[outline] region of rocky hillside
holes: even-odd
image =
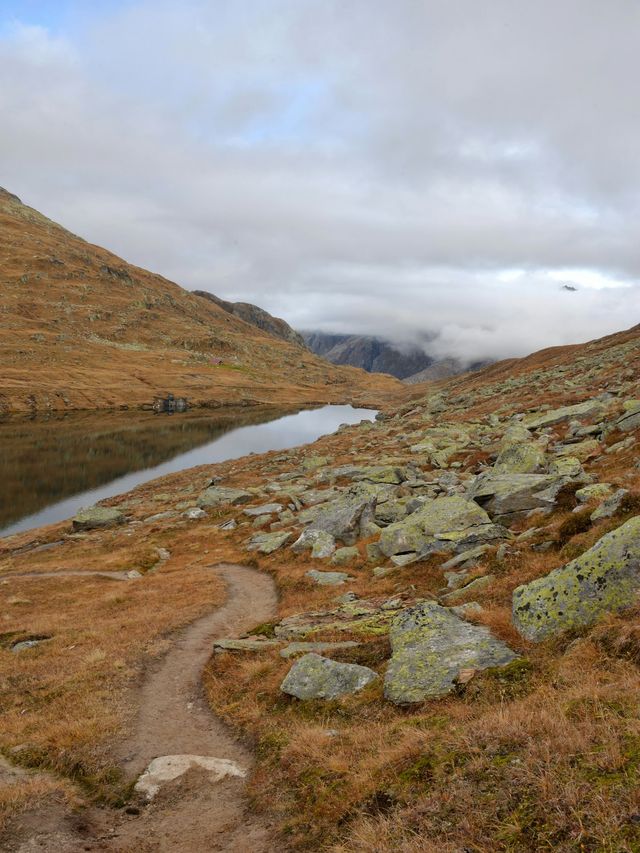
[[[307,346],[302,336],[288,325],[284,320],[273,316],[261,308],[250,303],[238,302],[234,303],[222,299],[209,292],[196,290],[195,294],[214,303],[227,312],[236,316],[248,323],[274,336],[302,347]]]
[[[476,362],[468,365],[455,358],[448,358],[434,362],[429,366],[415,374],[402,378],[406,384],[418,384],[430,381],[440,380],[470,372],[476,371],[487,364],[487,362]]]
[[[395,391],[392,380],[331,366],[291,341],[275,338],[216,305],[155,274],[136,267],[66,231],[4,190],[0,190],[0,281],[2,288],[2,310],[0,317],[0,412],[139,407],[152,405],[156,397],[186,397],[192,406],[214,406],[263,402],[296,403],[349,400],[352,391],[373,402],[377,395]]]
[[[99,778],[101,799],[124,797],[112,746],[124,714],[121,696],[147,663],[150,649],[166,648],[167,631],[202,606],[201,585],[212,562],[250,563],[277,580],[279,614],[241,636],[219,637],[204,683],[213,710],[256,743],[257,762],[250,784],[252,800],[281,831],[272,849],[449,853],[464,851],[637,851],[640,847],[640,608],[640,327],[584,345],[556,348],[429,385],[405,388],[405,401],[387,406],[376,422],[348,426],[307,446],[190,470],[141,487],[70,523],[5,540],[0,572],[10,581],[0,587],[8,643],[30,631],[53,637],[33,651],[15,655],[14,676],[4,685],[3,752],[19,765],[39,768],[41,789],[19,782],[5,811],[36,808],[70,779]],[[94,592],[90,614],[77,611],[63,579],[28,588],[17,573],[87,567],[138,571],[142,575],[119,593]],[[115,619],[137,627],[112,654],[94,652],[108,647]],[[152,621],[138,620],[153,596],[173,605]],[[90,700],[98,682],[103,692],[99,706]],[[86,801],[90,787],[72,790]]]
[[[433,359],[427,355],[419,348],[413,347],[401,351],[392,344],[374,337],[355,335],[335,335],[316,332],[302,332],[302,336],[306,344],[312,351],[334,364],[355,366],[370,372],[386,373],[402,379],[417,373],[433,363]]]

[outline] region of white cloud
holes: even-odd
[[[640,9],[626,0],[596,1],[457,0],[446,4],[430,0],[350,0],[186,0],[182,4],[147,0],[108,11],[59,38],[42,28],[13,25],[0,38],[1,183],[76,232],[185,285],[257,303],[304,328],[373,333],[399,340],[426,340],[433,353],[474,359],[523,354],[539,347],[591,338],[631,325],[638,319],[640,262],[640,115],[635,107]],[[578,292],[561,291],[560,281],[576,281]]]

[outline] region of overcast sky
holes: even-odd
[[[0,184],[82,236],[190,288],[203,288],[229,299],[254,302],[303,329],[376,334],[401,342],[431,335],[430,352],[472,359],[520,355],[545,346],[589,339],[640,323],[640,4],[631,0],[170,0],[4,0],[0,5]]]

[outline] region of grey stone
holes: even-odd
[[[333,555],[331,561],[333,565],[346,565],[361,557],[358,548],[354,546],[350,546],[337,549]]]
[[[320,571],[313,569],[306,572],[305,574],[318,584],[332,586],[345,584],[349,580],[353,580],[353,578],[347,574],[342,572]]]
[[[340,663],[310,652],[294,663],[281,685],[282,692],[300,699],[335,699],[347,694],[358,692],[378,678],[377,673],[366,667],[353,664]]]
[[[482,669],[504,665],[515,659],[517,655],[503,643],[492,636],[488,628],[471,624],[459,618],[449,610],[432,602],[424,602],[401,612],[393,621],[390,632],[392,655],[385,677],[385,697],[397,705],[410,704],[445,695],[453,690],[460,672],[467,669]]]
[[[291,643],[280,651],[280,656],[284,658],[290,658],[309,653],[317,653],[355,648],[362,644],[354,641],[330,642],[310,642],[300,641]]]
[[[283,506],[278,503],[274,503],[270,504],[267,504],[255,507],[251,507],[243,510],[243,513],[248,516],[252,517],[264,515],[269,515],[279,513],[283,510]]]
[[[626,495],[629,494],[628,490],[622,488],[614,492],[610,497],[606,498],[600,506],[591,514],[590,519],[594,522],[603,519],[612,517],[619,509]]]
[[[527,639],[535,641],[572,629],[590,625],[607,613],[616,612],[633,605],[640,589],[640,515],[602,537],[595,545],[573,561],[543,577],[515,589],[513,595],[513,619],[515,627]]]
[[[252,537],[246,547],[250,551],[255,551],[267,555],[272,553],[284,545],[291,538],[292,534],[286,531],[283,532],[259,533]]]
[[[247,503],[256,496],[244,490],[230,487],[212,486],[201,493],[197,500],[198,507],[215,507],[224,504],[237,505]]]
[[[93,507],[81,509],[79,513],[72,520],[73,529],[77,531],[83,531],[104,528],[122,524],[125,520],[125,516],[118,508],[110,507],[93,506]]]

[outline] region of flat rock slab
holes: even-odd
[[[272,533],[260,533],[255,535],[246,546],[248,551],[255,551],[267,555],[272,553],[284,545],[293,535],[289,532],[274,532]]]
[[[354,641],[332,642],[308,642],[300,641],[291,643],[280,651],[280,656],[284,658],[291,658],[302,654],[313,653],[317,653],[354,648],[362,644]]]
[[[198,755],[184,754],[160,756],[151,762],[135,784],[135,790],[150,800],[154,798],[164,784],[178,778],[193,768],[201,768],[208,772],[211,783],[219,782],[226,777],[236,777],[243,778],[247,775],[246,771],[231,760]]]
[[[300,699],[335,699],[347,694],[358,692],[380,676],[372,670],[363,666],[337,662],[314,653],[308,653],[294,663],[281,685],[282,692]]]
[[[542,577],[515,589],[513,595],[513,622],[518,631],[529,640],[538,641],[568,630],[592,624],[605,614],[619,611],[634,604],[640,587],[640,515],[604,536],[591,548],[574,560]]]
[[[276,503],[272,503],[255,507],[251,507],[243,510],[244,514],[251,517],[254,516],[269,515],[281,512],[283,508],[282,504]]]
[[[390,630],[392,654],[385,677],[385,697],[395,704],[403,705],[420,702],[445,695],[453,690],[462,670],[478,670],[505,665],[517,658],[516,654],[501,641],[492,636],[488,628],[463,621],[449,610],[433,602],[424,602],[401,612],[395,619]]]
[[[253,500],[256,496],[244,490],[228,487],[213,486],[206,489],[198,498],[197,503],[199,507],[214,507],[222,504],[239,505]]]
[[[281,645],[281,641],[254,637],[256,638],[228,638],[216,640],[213,645],[214,651],[244,651],[255,652]]]
[[[306,572],[306,575],[319,585],[326,585],[330,586],[341,585],[354,578],[343,572],[325,571],[321,571],[313,569]]]

